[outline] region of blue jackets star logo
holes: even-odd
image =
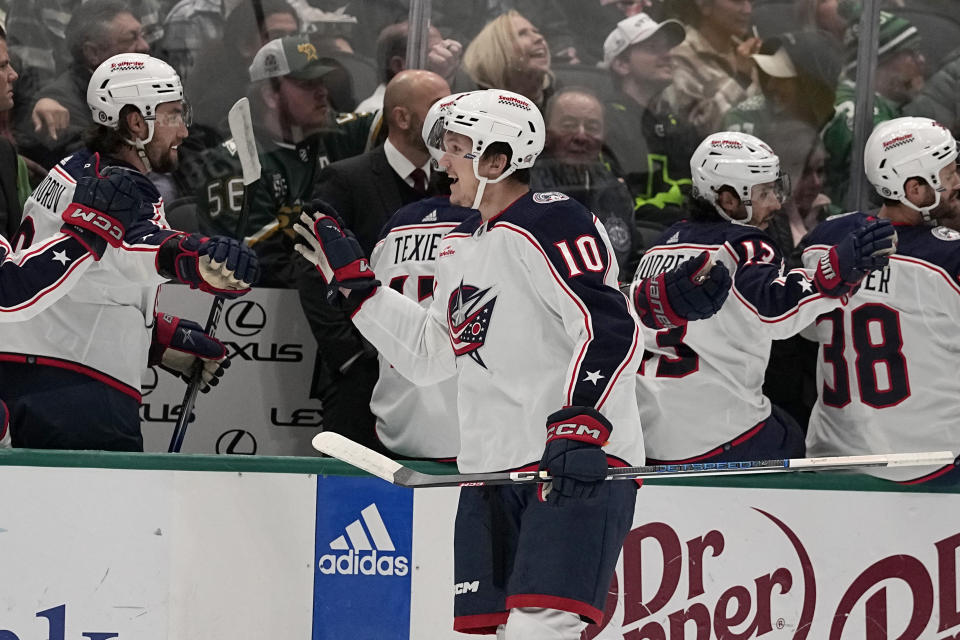
[[[459,287],[453,291],[448,302],[448,330],[453,348],[456,356],[467,355],[482,367],[487,368],[478,351],[484,344],[497,297],[490,294],[491,288],[481,289],[468,285],[464,285],[462,281]]]

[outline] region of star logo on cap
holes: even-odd
[[[315,46],[311,43],[303,43],[298,45],[297,50],[306,56],[306,61],[308,62],[316,60],[319,60],[317,52]]]

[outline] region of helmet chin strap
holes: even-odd
[[[935,200],[932,204],[926,207],[921,207],[914,204],[904,195],[900,200],[900,202],[909,208],[919,212],[925,222],[933,222],[936,220],[932,215],[932,210],[939,206],[941,199],[941,189],[934,188]]]
[[[473,203],[471,208],[479,210],[480,205],[488,179],[481,177],[479,179],[479,183],[476,195]]]
[[[152,121],[146,121],[148,129],[148,135],[145,140],[141,139],[131,140],[128,138],[123,138],[124,142],[134,147],[145,169],[144,173],[150,173],[152,170],[152,166],[147,156],[145,149],[145,145],[149,143],[153,138],[154,130]]]
[[[741,220],[735,219],[728,213],[714,200],[714,206],[722,218],[733,223],[748,226],[751,221],[752,221],[753,215],[752,201],[748,200],[743,202],[747,214],[746,218]]]

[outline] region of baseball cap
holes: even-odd
[[[608,68],[614,59],[633,45],[645,41],[663,29],[670,39],[671,48],[681,43],[685,39],[686,33],[682,23],[676,20],[669,19],[659,23],[644,12],[621,20],[613,31],[609,34],[604,43],[604,57],[602,66]]]
[[[778,78],[795,78],[798,74],[790,56],[780,40],[772,38],[767,41],[765,41],[760,53],[751,55],[751,57],[762,71],[770,76]],[[769,50],[774,48],[774,53],[765,53],[764,50]]]
[[[270,41],[257,52],[249,68],[251,81],[256,82],[270,78],[287,76],[298,79],[313,79],[322,77],[336,68],[323,64],[315,45],[305,36],[288,36]]]
[[[806,30],[786,33],[764,40],[760,52],[752,57],[763,72],[771,76],[781,78],[804,76],[814,79],[827,86],[834,86],[837,82],[841,69],[842,55],[838,46],[830,36],[820,31],[812,30]]]

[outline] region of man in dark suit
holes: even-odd
[[[7,138],[0,135],[0,235],[11,241],[16,233],[22,217],[22,205],[18,190],[20,166],[16,148]],[[14,84],[19,77],[14,69],[9,56],[5,31],[0,27],[0,113],[9,114],[14,105]],[[23,179],[28,193],[29,187],[26,175],[26,167],[23,166]]]
[[[443,191],[442,174],[433,175],[429,154],[421,138],[422,125],[431,104],[450,94],[449,86],[438,74],[422,70],[406,70],[396,75],[387,86],[384,97],[384,119],[389,131],[384,145],[361,155],[329,164],[320,174],[315,195],[333,205],[356,236],[367,255],[371,252],[386,221],[399,207]],[[359,334],[346,315],[325,302],[325,286],[317,270],[309,269],[299,283],[301,303],[318,344],[319,352],[312,385],[313,395],[323,402],[324,430],[340,433],[366,446],[384,451],[375,436],[375,419],[369,408],[370,397],[378,376],[377,352]]]

